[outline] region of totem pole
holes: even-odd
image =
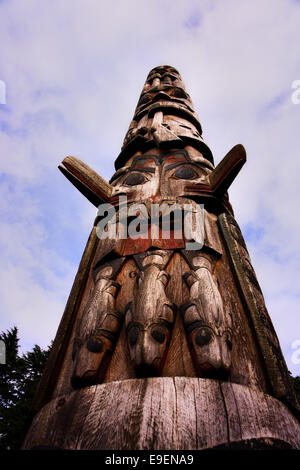
[[[243,145],[234,146],[216,167],[210,150],[201,137],[202,129],[190,98],[176,69],[161,65],[152,70],[148,76],[120,153],[115,162],[116,171],[109,183],[76,157],[66,157],[59,169],[88,200],[99,208],[95,223],[86,247],[56,336],[51,354],[33,405],[36,412],[24,444],[24,449],[103,449],[126,450],[242,448],[261,449],[268,448],[299,449],[299,408],[275,331],[273,327],[241,232],[233,214],[227,191],[246,160]],[[113,216],[106,216],[113,208]]]

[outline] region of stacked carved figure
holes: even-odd
[[[227,377],[231,364],[232,334],[232,312],[225,309],[214,272],[216,264],[223,252],[216,225],[217,215],[224,209],[231,212],[226,190],[245,161],[245,153],[242,146],[237,146],[229,153],[220,166],[215,170],[211,153],[201,137],[202,130],[192,104],[177,71],[171,67],[158,67],[151,72],[144,87],[132,122],[125,139],[122,151],[116,162],[117,170],[99,201],[115,204],[118,217],[121,210],[119,206],[120,197],[125,195],[128,206],[127,214],[136,215],[131,209],[144,204],[146,229],[133,238],[126,232],[126,238],[118,239],[118,233],[114,231],[114,238],[108,243],[100,239],[97,253],[94,260],[94,287],[81,317],[77,321],[73,352],[74,368],[72,379],[73,387],[103,382],[122,327],[125,331],[126,343],[118,350],[123,359],[128,347],[129,377],[140,377],[170,375],[170,362],[175,374],[205,377]],[[202,242],[197,251],[194,246],[197,242],[189,237],[188,224],[193,224],[193,213],[189,220],[185,213],[185,207],[191,207],[190,212],[196,212],[198,203],[204,204],[206,196],[209,201],[210,210],[203,209],[202,219]],[[180,354],[190,357],[190,365],[184,367],[181,360],[177,368],[172,356],[167,358],[177,316],[181,317],[177,320],[175,336],[184,335],[187,341],[181,338]],[[72,156],[64,160],[66,177],[70,174],[80,176],[76,169],[84,165]],[[120,272],[125,273],[128,262],[132,267],[129,274],[135,281],[129,283]],[[122,311],[116,307],[122,303],[122,295],[130,300]],[[174,271],[177,275],[170,291],[166,290]],[[157,219],[149,218],[154,213],[150,206],[157,206]],[[171,217],[168,228],[164,229],[164,221]],[[156,222],[156,238],[153,238],[153,226]],[[179,280],[178,274],[184,266],[185,270]],[[192,249],[186,250],[189,241]],[[176,231],[176,215],[179,223]],[[107,248],[103,250],[103,242]]]
[[[267,436],[261,445],[268,447],[270,440],[284,442],[284,446],[298,447],[294,438],[295,418],[299,411],[289,374],[242,235],[233,213],[227,191],[247,159],[243,145],[235,145],[215,167],[212,152],[202,138],[202,129],[190,98],[176,69],[169,66],[160,66],[152,70],[148,76],[119,156],[115,162],[116,171],[109,182],[76,157],[66,157],[59,169],[98,210],[93,230],[87,244],[35,403],[35,408],[48,416],[50,408],[64,409],[64,429],[76,422],[72,438],[51,439],[45,435],[44,442],[63,448],[117,448],[121,449],[154,448],[206,448],[254,439],[256,443]],[[185,399],[195,404],[195,416],[191,417],[190,410],[181,416],[180,431],[176,430],[168,437],[169,417],[183,407]],[[153,423],[146,429],[136,422],[135,412],[126,411],[121,425],[121,416],[128,400],[136,400],[138,412]],[[270,413],[272,406],[281,420],[286,419],[289,435],[278,430]],[[99,418],[98,430],[90,431],[76,414],[81,405],[86,408],[87,422],[92,429]],[[24,447],[29,448],[41,442],[33,428]],[[164,417],[151,408],[160,393],[163,401]],[[210,427],[222,417],[228,422],[215,432]],[[54,428],[58,414],[51,411],[48,420]],[[265,412],[265,421],[258,432],[255,424]],[[154,397],[150,405],[145,398],[148,388]],[[178,388],[173,401],[170,378]],[[118,430],[116,436],[108,438],[114,428]],[[126,426],[127,432],[121,436],[121,427]],[[123,395],[123,408],[118,407]],[[184,389],[185,398],[179,396]]]

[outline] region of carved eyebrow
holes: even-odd
[[[182,162],[179,162],[173,163],[165,167],[165,170],[169,170],[178,166],[187,165],[197,166],[195,167],[198,168],[199,168],[196,163],[197,162],[193,163],[195,162],[192,163],[187,161],[185,162],[180,161]]]
[[[184,162],[177,162],[169,165],[164,168],[167,171],[178,166],[189,165],[196,168],[196,169],[205,170],[206,168],[207,167],[203,168],[203,165],[200,163],[192,161],[188,161]]]
[[[149,167],[140,167],[138,168],[131,168],[131,171],[148,172],[153,173],[155,173],[155,168]]]
[[[113,175],[109,181],[109,183],[111,183],[127,172],[128,170],[120,170],[118,171]]]
[[[165,170],[169,170],[178,166],[187,163],[185,162],[177,162],[166,166],[165,169]]]
[[[112,177],[109,182],[111,183],[117,179],[125,174],[132,173],[132,172],[151,173],[155,173],[155,168],[149,167],[143,167],[139,168],[131,168],[123,171],[119,173],[115,173]]]
[[[142,161],[151,160],[155,162],[155,164],[159,166],[160,162],[158,157],[153,155],[137,155],[133,160],[131,164],[131,168],[133,168],[135,164],[139,164],[138,163],[142,164]],[[146,168],[148,168],[147,166]]]
[[[171,159],[172,160],[176,163],[180,161],[183,162],[188,161],[186,162],[191,162],[191,159],[187,151],[183,150],[178,150],[180,151],[170,152],[163,156],[163,160]]]

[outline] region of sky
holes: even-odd
[[[97,210],[58,171],[57,166],[67,154],[78,157],[107,179],[114,173],[114,159],[118,155],[147,75],[154,66],[168,64],[178,69],[194,104],[204,131],[203,136],[213,153],[216,165],[235,144],[242,143],[247,150],[247,162],[229,190],[229,196],[244,237],[289,369],[295,375],[300,375],[300,334],[299,305],[300,295],[299,210],[300,162],[299,158],[300,108],[295,81],[300,80],[300,2],[295,0],[171,0],[115,0],[111,2],[98,0],[0,0],[0,258],[0,332],[17,325],[23,352],[30,350],[35,343],[45,348],[55,336]]]

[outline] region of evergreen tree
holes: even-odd
[[[21,448],[26,432],[26,425],[30,415],[31,405],[36,389],[44,369],[51,347],[46,350],[42,350],[38,345],[34,346],[33,350],[21,356],[18,355],[19,347],[18,329],[15,327],[5,332],[1,333],[0,338],[4,341],[6,348],[6,364],[0,364],[0,450],[4,450],[8,449],[17,450]]]

